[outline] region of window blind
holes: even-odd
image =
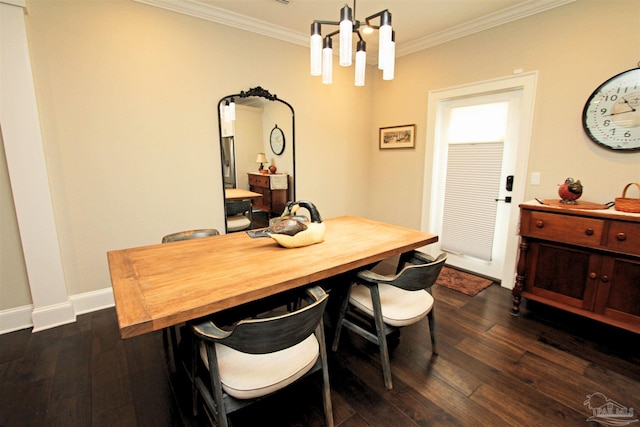
[[[448,149],[447,172],[443,212],[443,223],[441,235],[441,250],[491,261],[497,206],[496,198],[499,193],[502,162],[503,142],[489,142],[491,143],[457,144],[449,144]]]

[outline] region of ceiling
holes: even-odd
[[[356,0],[356,12],[354,17],[362,22],[369,16],[388,8],[392,15],[392,24],[396,37],[396,57],[402,56],[519,19],[570,3],[577,0]],[[156,6],[305,46],[309,46],[310,26],[313,20],[338,21],[340,9],[346,4],[353,8],[355,0],[133,0],[138,2]],[[338,28],[324,24],[321,31],[324,36]],[[375,51],[376,40],[367,40],[367,52]],[[379,18],[372,23],[379,24]]]

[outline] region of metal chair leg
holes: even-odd
[[[220,375],[216,352],[214,343],[207,343],[207,355],[209,363],[209,369],[211,385],[213,393],[213,403],[216,406],[208,409],[214,414],[218,427],[229,427],[229,421],[227,417],[227,411],[224,402],[224,394],[222,389],[222,385],[220,381]]]
[[[390,362],[383,318],[378,285],[374,284],[369,287],[372,299],[378,344],[379,346],[385,387],[390,390],[393,388]]]
[[[327,427],[333,427],[334,425],[332,406],[330,391],[329,375],[328,368],[327,353],[325,345],[324,326],[322,320],[316,329],[316,335],[320,344],[320,354],[322,367],[323,385],[323,398],[325,417]]]
[[[198,393],[196,381],[198,368],[197,366],[199,354],[199,342],[195,337],[192,341],[191,362],[191,370],[192,404],[192,410],[193,416],[198,416]]]
[[[436,344],[435,331],[435,323],[434,316],[433,311],[434,313],[433,307],[427,316],[428,318],[430,332],[432,347],[432,352],[434,355],[438,355]]]
[[[341,331],[348,307],[351,288],[352,285],[350,284],[347,290],[343,300],[341,304],[337,321],[336,321],[334,338],[332,345],[332,351],[336,352],[338,347]]]

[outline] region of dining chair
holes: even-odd
[[[220,234],[217,229],[197,229],[195,230],[191,230],[178,232],[167,235],[162,238],[162,243],[166,243],[185,240],[215,236]]]
[[[387,340],[387,336],[402,327],[411,325],[428,316],[432,348],[432,354],[437,355],[434,324],[433,307],[434,301],[431,290],[447,258],[446,252],[434,259],[422,252],[414,251],[406,256],[401,257],[400,271],[393,275],[382,275],[369,270],[362,270],[357,273],[354,281],[349,288],[340,306],[332,348],[333,351],[337,351],[341,330],[343,326],[379,346],[383,375],[386,388],[392,389],[393,387]]]
[[[177,368],[178,354],[178,343],[176,327],[172,326],[162,329],[163,340],[163,344],[165,352],[165,356],[169,367],[171,366],[171,358],[173,357],[174,366]],[[220,234],[217,229],[197,229],[193,230],[188,230],[165,235],[162,239],[162,244],[186,240],[216,236]],[[169,349],[169,341],[171,344],[171,349]]]
[[[193,403],[194,417],[198,413],[199,396],[209,417],[220,427],[229,426],[228,415],[317,371],[322,370],[324,414],[327,426],[333,426],[333,420],[326,349],[322,319],[328,296],[320,286],[285,293],[286,298],[278,297],[277,309],[259,313],[245,314],[242,319],[226,327],[230,320],[220,320],[216,314],[191,324],[194,339],[192,355]],[[290,303],[295,303],[293,311]]]
[[[253,221],[252,214],[252,204],[250,200],[235,200],[235,201],[226,201],[226,214],[227,232],[233,232],[251,229]]]

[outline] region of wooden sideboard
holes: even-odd
[[[250,192],[261,193],[262,197],[255,199],[253,205],[257,208],[267,212],[269,216],[274,215],[281,215],[288,200],[288,174],[270,174],[248,173],[248,179]]]
[[[528,202],[520,205],[521,213],[520,231],[521,239],[515,286],[512,291],[513,299],[512,314],[518,315],[522,297],[635,332],[640,334],[640,215],[608,210],[588,210],[540,205],[536,202]]]

